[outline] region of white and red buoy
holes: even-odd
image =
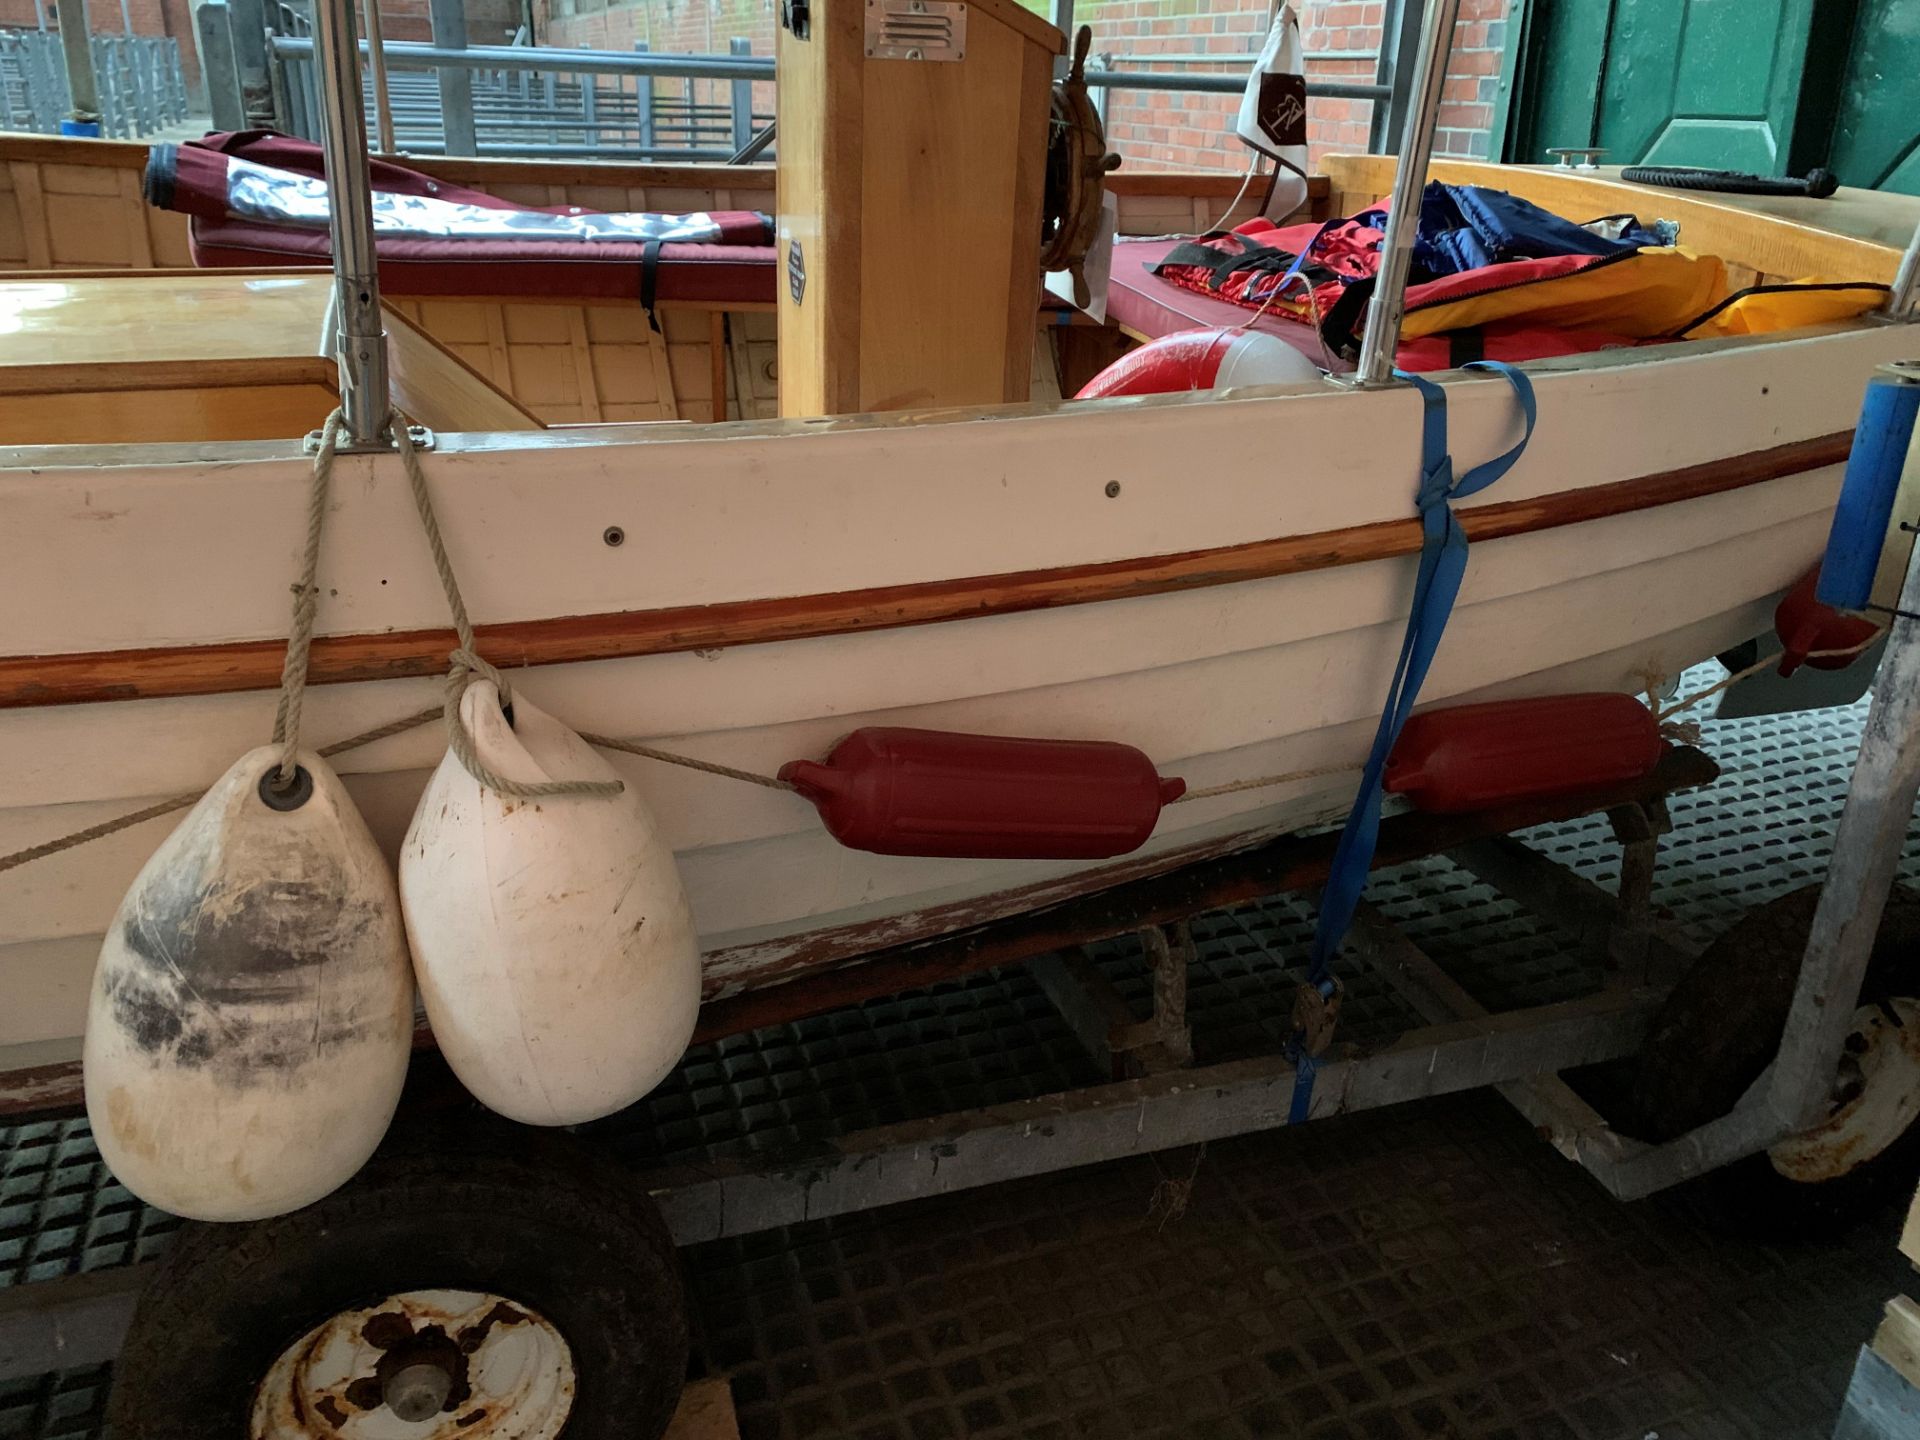
[[[1155,339],[1119,358],[1078,392],[1075,399],[1200,391],[1242,386],[1296,383],[1318,379],[1322,372],[1309,358],[1277,336],[1247,328],[1203,328],[1172,333]]]

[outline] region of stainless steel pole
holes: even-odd
[[[1409,108],[1400,146],[1381,258],[1369,306],[1356,377],[1361,386],[1381,386],[1391,381],[1419,212],[1460,0],[1426,0],[1419,53],[1413,73]]]
[[[335,282],[333,301],[340,389],[347,437],[355,447],[374,448],[383,444],[390,411],[386,337],[382,323],[372,216],[367,139],[352,0],[314,0],[316,87],[320,104],[323,152],[329,195],[329,220]]]
[[[393,117],[389,92],[379,0],[364,0],[365,27],[370,70],[373,86],[378,147],[382,154],[395,154]]]
[[[1887,899],[1920,793],[1920,548],[1911,553],[1899,603],[1893,615],[1847,797],[1833,837],[1831,857],[1772,1078],[1770,1098],[1774,1112],[1789,1124],[1808,1125],[1824,1121],[1830,1110],[1831,1088]]]
[[[1903,320],[1912,316],[1920,296],[1920,226],[1916,226],[1915,233],[1902,257],[1887,300],[1880,313],[1888,319]]]

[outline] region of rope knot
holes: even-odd
[[[462,690],[474,679],[484,679],[492,682],[498,691],[503,706],[512,704],[512,689],[502,672],[482,657],[466,643],[449,652],[450,675],[458,681]]]

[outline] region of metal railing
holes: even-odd
[[[448,133],[472,133],[475,154],[510,156],[587,156],[612,153],[631,158],[726,162],[773,118],[753,105],[753,84],[773,80],[773,59],[750,54],[747,41],[736,39],[730,55],[669,55],[519,46],[453,47],[391,40],[383,45],[395,148],[415,154],[449,154]],[[319,135],[312,77],[314,42],[305,34],[269,36],[268,50],[291,104],[283,126],[310,139]],[[447,116],[442,71],[465,73],[468,83],[454,97],[466,105],[465,115]],[[370,122],[376,111],[370,75],[362,86]]]
[[[116,138],[134,138],[153,134],[188,120],[187,97],[177,41],[171,37],[92,36],[89,47],[96,80],[102,134]],[[73,109],[66,62],[57,31],[0,31],[0,128],[54,134]]]
[[[635,158],[727,161],[743,149],[770,116],[752,109],[752,85],[774,80],[773,57],[752,55],[738,38],[729,54],[686,55],[525,46],[459,46],[387,41],[383,46],[398,149],[425,154],[446,154],[445,88],[434,77],[452,70],[470,77],[469,111],[451,126],[470,125],[478,154],[575,156],[611,152]],[[1237,95],[1245,88],[1248,56],[1208,57],[1236,69],[1218,74],[1089,66],[1086,82],[1097,91],[1138,90]],[[314,46],[310,35],[270,35],[267,48],[292,105],[282,124],[310,138],[318,134],[311,76]],[[1388,133],[1405,113],[1405,86],[1389,74],[1373,81],[1308,80],[1309,97],[1374,100],[1377,129]],[[663,94],[658,81],[681,82],[678,94]]]

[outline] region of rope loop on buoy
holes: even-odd
[[[332,472],[339,435],[345,420],[343,408],[336,408],[323,424],[314,463],[307,517],[307,531],[300,576],[292,587],[294,607],[271,743],[281,746],[281,755],[273,781],[273,788],[283,792],[294,786],[297,770],[295,755],[298,750],[305,688],[318,602],[317,570]]]
[[[493,682],[503,710],[511,711],[512,691],[502,672],[478,654],[472,625],[438,522],[417,448],[410,432],[411,419],[397,409],[391,411],[391,435],[400,455],[433,562],[452,616],[458,644],[450,653],[443,712],[449,748],[471,776],[483,786],[507,797],[532,798],[569,795],[607,797],[623,793],[623,781],[560,781],[520,782],[498,775],[483,762],[460,710],[467,688],[478,679]]]

